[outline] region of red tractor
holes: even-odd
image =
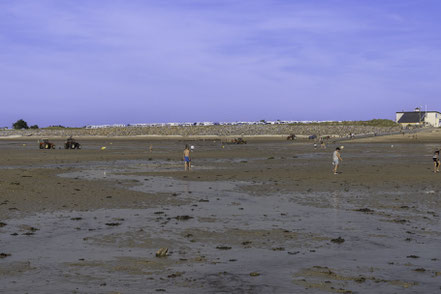
[[[43,140],[39,140],[39,149],[55,149],[55,144],[51,143],[48,139],[41,139]]]

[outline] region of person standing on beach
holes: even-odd
[[[340,149],[341,148],[337,147],[333,154],[333,160],[334,170],[333,168],[334,174],[338,174],[338,167],[340,163],[340,161],[344,161],[343,160],[340,155]]]
[[[191,162],[190,149],[188,145],[186,145],[183,154],[184,166],[184,170],[187,171],[187,170],[190,171],[191,167]]]
[[[434,167],[434,171],[433,171],[434,173],[439,172],[440,166],[440,162],[439,155],[440,151],[438,150],[437,149],[434,153],[433,157]]]

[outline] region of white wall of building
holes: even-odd
[[[426,123],[434,127],[438,127],[440,126],[441,114],[437,112],[427,112],[424,119],[425,123]]]

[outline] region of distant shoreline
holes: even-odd
[[[83,128],[59,128],[37,129],[15,130],[0,130],[0,138],[5,139],[24,139],[29,138],[33,139],[50,138],[66,138],[70,136],[81,138],[90,137],[97,138],[136,138],[159,139],[228,139],[240,137],[249,138],[268,138],[272,139],[283,138],[293,134],[299,139],[304,139],[314,135],[317,139],[321,137],[340,138],[348,138],[352,135],[359,136],[369,136],[377,134],[389,134],[399,132],[401,128],[396,124],[385,126],[378,126],[368,125],[343,123],[341,124],[303,124],[281,125],[261,125],[195,126],[175,126],[153,127],[115,127],[91,129]]]
[[[119,127],[95,129],[75,128],[41,129],[13,130],[0,130],[0,141],[35,141],[45,138],[56,141],[65,141],[70,135],[79,140],[142,140],[146,141],[173,140],[187,140],[191,141],[204,140],[213,140],[225,142],[241,137],[249,141],[273,141],[286,140],[289,135],[294,134],[298,142],[317,142],[322,137],[328,138],[327,142],[338,141],[342,142],[365,143],[441,143],[441,128],[427,128],[407,131],[403,134],[401,129],[398,125],[392,126],[375,126],[340,124],[319,125],[315,124],[300,124],[296,125],[281,125],[213,126],[169,127]],[[311,135],[316,135],[316,139],[308,140]]]
[[[317,140],[321,137],[336,139],[350,138],[352,136],[370,136],[395,133],[399,132],[400,126],[385,127],[354,125],[328,125],[306,124],[300,124],[298,125],[249,125],[227,126],[202,126],[180,127],[121,127],[90,129],[67,128],[51,129],[4,130],[0,132],[0,139],[5,140],[38,140],[44,138],[50,138],[55,140],[64,139],[71,136],[80,139],[134,139],[157,140],[218,140],[225,141],[240,137],[250,140],[285,140],[290,135],[294,134],[297,140],[305,140],[311,137]]]
[[[147,135],[125,136],[83,136],[79,135],[74,137],[74,138],[82,140],[104,140],[108,139],[117,140],[180,140],[220,140],[218,141],[230,140],[238,137],[239,136],[228,136],[206,135],[183,136],[179,135]],[[241,138],[253,140],[286,140],[287,135],[247,135],[243,136],[240,136]],[[32,136],[24,136],[14,135],[12,136],[0,136],[0,140],[38,140],[44,137]],[[58,140],[64,140],[68,137],[64,136],[47,136],[43,138]],[[301,140],[304,139],[308,139],[308,136],[300,135],[296,137]]]

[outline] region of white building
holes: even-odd
[[[441,127],[441,113],[437,111],[421,111],[418,107],[414,111],[402,112],[396,112],[396,122],[400,124],[402,127],[413,126],[424,126]]]

